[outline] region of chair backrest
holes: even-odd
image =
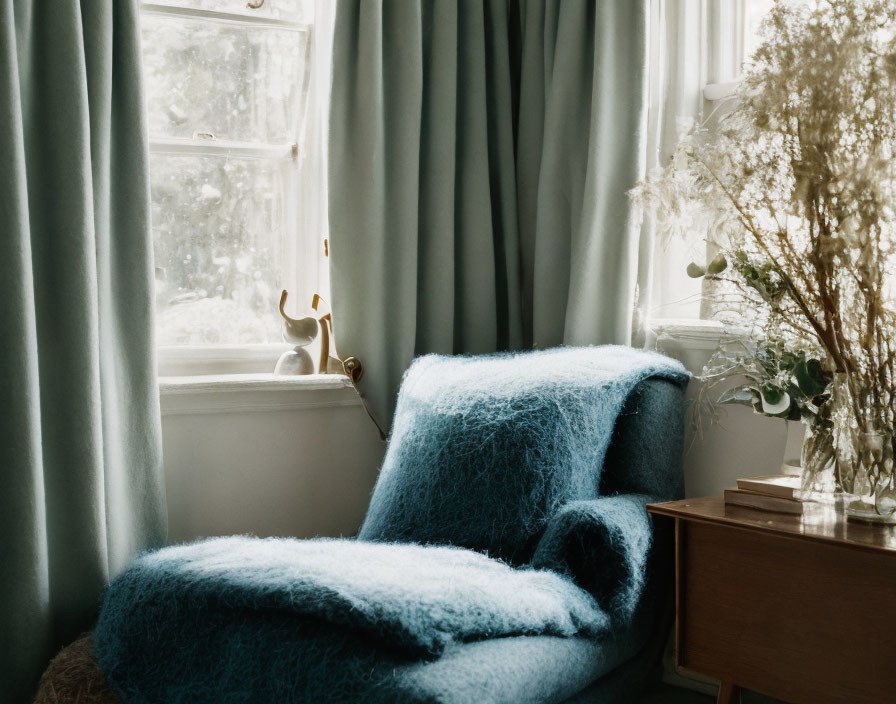
[[[653,424],[671,424],[680,436],[681,395],[688,376],[679,363],[659,355],[620,347],[593,347],[474,357],[420,357],[407,372],[399,396],[389,446],[359,539],[458,545],[481,551],[515,564],[526,563],[548,520],[568,501],[595,498],[603,491],[630,491],[638,485],[654,485],[662,495],[680,486],[680,466],[674,460],[663,461],[663,473],[679,473],[655,482],[650,477],[650,453],[643,451],[638,469],[626,479],[625,465],[626,446],[639,453],[659,431]],[[601,487],[602,472],[620,412],[626,414],[615,436],[622,449],[611,451],[613,474]],[[649,379],[665,379],[665,386],[652,384]],[[671,441],[663,451],[675,452]]]

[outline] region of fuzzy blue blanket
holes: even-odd
[[[451,644],[514,635],[597,636],[611,621],[590,594],[556,572],[514,568],[475,552],[457,548],[338,540],[265,539],[230,537],[165,548],[137,559],[108,589],[93,641],[98,661],[111,685],[128,701],[206,701],[215,690],[230,701],[256,700],[258,686],[293,692],[321,684],[313,678],[305,679],[328,656],[348,680],[367,683],[385,661],[396,665],[437,657]],[[328,694],[326,700],[362,701],[348,689]],[[317,694],[296,701],[325,701]]]
[[[277,612],[315,618],[363,632],[392,648],[399,648],[420,657],[438,656],[450,642],[527,634],[567,636],[598,633],[608,625],[608,618],[590,594],[552,571],[514,568],[477,553],[459,548],[323,539],[301,541],[292,539],[261,539],[237,536],[169,547],[140,557],[108,589],[102,618],[130,624],[127,631],[144,639],[147,632],[191,630],[190,618],[228,619],[246,609]]]

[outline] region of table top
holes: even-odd
[[[896,526],[865,523],[846,519],[842,511],[833,504],[805,502],[802,515],[779,513],[726,504],[721,496],[688,499],[647,505],[649,513],[680,519],[720,524],[780,534],[786,536],[881,552],[896,555]]]

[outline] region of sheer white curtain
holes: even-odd
[[[706,98],[725,93],[728,84],[738,78],[743,54],[743,0],[651,0],[649,23],[649,98],[647,144],[647,169],[665,166],[674,150],[680,120],[700,121],[712,113],[716,103]],[[652,251],[652,257],[642,257],[643,266],[639,274],[639,294],[636,324],[640,329],[649,324],[649,319],[700,318],[701,281],[686,278],[685,269],[690,260],[702,261],[706,255],[706,242],[703,233],[695,233],[690,243],[674,242],[667,246],[655,238],[648,219],[642,231],[642,251]]]
[[[336,3],[332,0],[313,0],[314,14],[311,71],[309,80],[307,108],[309,112],[304,123],[302,158],[309,160],[301,171],[300,193],[305,195],[300,197],[304,206],[301,213],[303,232],[312,233],[317,249],[311,250],[305,260],[298,263],[299,267],[297,274],[300,280],[315,281],[314,293],[319,293],[326,301],[330,300],[328,262],[320,256],[322,240],[328,236],[327,193],[327,142],[333,37]],[[310,295],[297,303],[303,307],[308,306],[311,301]]]

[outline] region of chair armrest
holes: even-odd
[[[549,569],[571,577],[578,585],[588,591],[616,618],[628,621],[634,614],[645,583],[647,561],[652,539],[652,524],[644,506],[654,499],[644,494],[621,494],[595,499],[571,502],[562,508],[550,521],[533,554],[531,566],[540,569]]]
[[[682,462],[686,406],[685,390],[682,385],[653,377],[640,383],[631,394],[618,418],[604,464],[598,496],[613,496],[621,494],[650,494],[657,501],[667,501],[682,498],[684,486]]]

